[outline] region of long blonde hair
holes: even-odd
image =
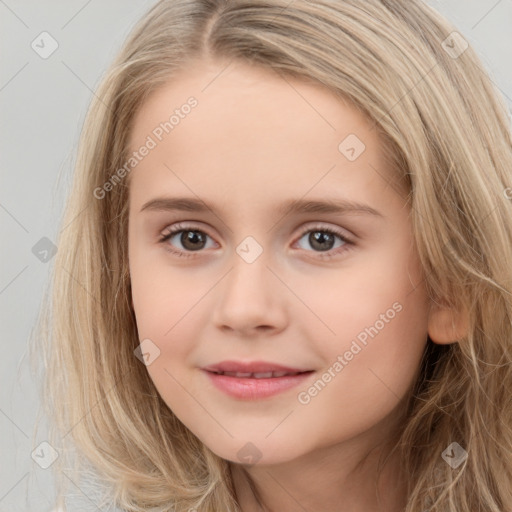
[[[211,453],[174,415],[159,396],[144,365],[133,355],[139,341],[132,306],[127,254],[128,180],[118,180],[101,199],[93,192],[110,180],[128,159],[127,144],[136,111],[150,93],[195,59],[238,60],[273,69],[285,76],[318,82],[368,116],[383,138],[383,147],[396,170],[397,181],[406,183],[415,239],[432,301],[470,312],[468,334],[451,345],[436,345],[429,338],[417,381],[411,391],[404,426],[396,443],[408,481],[408,500],[405,512],[512,511],[512,135],[506,106],[475,52],[435,10],[418,0],[164,0],[153,6],[133,30],[95,93],[81,137],[73,182],[62,223],[53,266],[51,295],[42,307],[38,339],[33,348],[35,363],[44,362],[43,408],[51,423],[49,443],[61,454],[54,464],[58,494],[62,499],[75,475],[89,464],[99,476],[113,503],[127,511],[239,511],[228,462]],[[455,441],[469,453],[464,463],[455,469],[444,461],[441,453]]]

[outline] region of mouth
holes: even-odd
[[[210,367],[202,369],[209,379],[210,382],[219,390],[231,397],[242,400],[257,400],[271,397],[291,389],[302,383],[314,373],[314,370],[285,369],[281,367],[278,369],[264,369],[267,371],[261,371],[261,367],[264,363],[254,363],[253,366],[259,366],[258,371],[237,371],[232,369],[233,363],[230,369],[225,369]],[[224,367],[231,365],[227,363],[224,363]]]
[[[273,371],[267,372],[242,372],[224,371],[226,372],[218,371],[211,371],[211,373],[232,377],[243,378],[260,379],[279,378],[287,376],[292,376],[299,375],[303,373],[310,373],[312,370],[309,371],[299,372]]]

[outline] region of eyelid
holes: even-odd
[[[180,231],[183,230],[195,231],[199,231],[203,232],[209,236],[213,239],[213,237],[209,234],[208,230],[202,227],[199,227],[197,223],[189,222],[185,221],[183,222],[178,222],[167,226],[160,234],[161,239],[166,237],[167,235],[172,233],[175,234]]]
[[[307,233],[314,230],[331,232],[335,234],[348,243],[355,243],[354,236],[351,234],[347,234],[347,230],[339,227],[332,227],[322,222],[318,222],[313,225],[307,225],[302,228],[300,234],[298,238],[299,239]]]

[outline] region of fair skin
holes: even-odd
[[[375,490],[378,455],[386,456],[389,440],[397,428],[400,402],[414,382],[428,334],[437,342],[450,342],[445,325],[446,311],[431,311],[424,284],[424,275],[414,247],[409,212],[404,196],[389,184],[395,179],[383,160],[379,138],[362,114],[319,85],[283,78],[270,71],[235,62],[223,71],[227,63],[199,62],[190,67],[149,97],[136,115],[129,147],[135,151],[161,122],[192,95],[199,103],[130,173],[129,256],[133,303],[140,340],[151,339],[161,354],[146,368],[160,395],[181,422],[217,455],[231,462],[238,499],[244,512],[262,511],[244,480],[238,451],[250,441],[259,452],[257,463],[245,467],[269,510],[321,512],[401,511],[407,502],[398,459],[390,457],[379,482],[380,501]],[[229,396],[213,386],[200,367],[228,359],[270,361],[313,371],[304,384],[271,397],[246,401]],[[351,360],[307,404],[298,401],[298,393],[309,389],[365,329],[372,326],[398,302],[401,307]],[[364,203],[380,213],[356,212],[279,214],[277,209],[289,199],[322,200],[329,198]],[[140,209],[156,197],[185,197],[205,202],[212,210],[194,211]],[[201,232],[204,238],[185,246],[180,233],[162,243],[159,238],[179,222],[187,223],[184,229]],[[340,152],[337,146],[350,134],[355,134],[367,147],[353,162]],[[264,252],[250,264],[235,251],[248,235],[255,239]],[[313,243],[312,234],[334,228],[352,241],[350,245],[335,236],[326,252]],[[187,253],[190,257],[180,257],[166,249]]]

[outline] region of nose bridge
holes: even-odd
[[[228,282],[225,288],[224,293],[226,299],[243,299],[251,297],[254,305],[257,301],[265,299],[269,300],[271,296],[270,289],[269,291],[271,273],[267,267],[269,263],[269,253],[252,237],[248,237],[235,248],[235,252],[232,256],[230,263],[232,269],[229,273],[227,277]]]
[[[259,326],[274,327],[281,326],[284,321],[284,298],[277,279],[267,267],[271,262],[270,252],[266,250],[252,237],[246,237],[236,248],[229,261],[230,270],[224,279],[220,291],[220,297],[215,306],[214,320],[218,327],[228,326],[236,330],[252,329]]]

